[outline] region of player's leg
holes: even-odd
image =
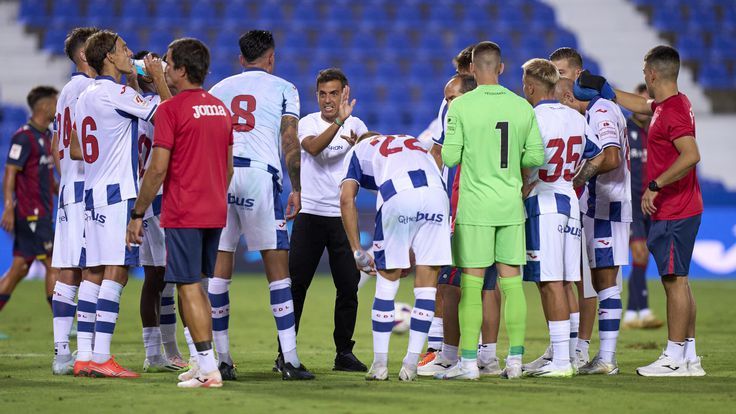
[[[478,363],[480,375],[496,376],[501,374],[500,364],[496,354],[501,312],[501,295],[497,280],[498,276],[495,266],[491,266],[486,269],[482,294],[482,300],[483,316],[481,328],[481,339],[478,350]]]
[[[667,302],[668,341],[665,351],[654,363],[637,369],[637,374],[645,376],[701,376],[706,374],[695,351],[695,325],[696,313],[694,301],[687,276],[695,240],[699,228],[701,215],[684,219],[653,221],[650,231],[647,244],[655,260],[664,285]]]
[[[178,346],[176,333],[177,321],[175,299],[176,285],[171,283],[165,283],[164,288],[161,294],[159,324],[164,352],[164,356],[169,363],[182,369],[186,368],[187,364],[183,358]],[[163,269],[165,275],[165,267]]]
[[[144,371],[149,372],[156,372],[168,370],[168,363],[161,353],[162,349],[162,341],[160,325],[160,315],[161,293],[165,285],[163,280],[165,268],[149,265],[143,265],[144,280],[141,292],[140,303],[140,314],[142,325],[142,330],[143,342],[146,356],[143,367]]]
[[[399,288],[401,269],[385,269],[385,260],[381,263],[382,250],[375,250],[377,272],[375,293],[371,311],[372,319],[373,353],[373,362],[366,376],[366,380],[388,380],[388,355],[390,338],[395,318],[395,298]]]
[[[442,297],[443,316],[441,346],[441,350],[435,355],[433,359],[426,362],[424,360],[420,361],[417,372],[419,376],[432,376],[444,372],[457,363],[460,337],[460,332],[458,316],[458,307],[460,300],[460,286],[461,270],[450,266],[446,266],[441,269],[438,284],[438,297]],[[439,300],[435,305],[436,310],[440,305]],[[432,335],[432,325],[430,327],[429,337]]]
[[[294,306],[295,330],[298,334],[299,325],[308,289],[312,281],[322,255],[327,245],[328,232],[321,217],[309,214],[301,213],[294,220],[291,237],[288,258],[289,273],[291,277],[291,289]],[[336,278],[343,276],[338,273],[340,269],[332,269],[332,256],[330,256],[333,281],[337,284]],[[357,272],[351,252],[350,261],[351,268]],[[335,327],[337,328],[338,307],[335,307]]]
[[[12,293],[17,285],[28,273],[32,259],[30,260],[20,256],[14,256],[10,267],[5,274],[5,276],[0,279],[0,310],[4,309],[3,308],[10,299]]]
[[[499,227],[496,233],[496,249],[495,253],[497,270],[499,275],[499,284],[503,295],[504,307],[504,318],[507,334],[509,338],[509,352],[506,362],[506,367],[502,375],[506,378],[515,378],[521,375],[521,362],[524,351],[524,344],[526,328],[527,306],[522,283],[521,270],[520,266],[526,263],[525,228],[523,224]]]
[[[357,317],[358,305],[358,284],[360,280],[360,273],[356,266],[349,242],[340,218],[322,218],[328,231],[326,243],[329,259],[330,268],[336,290],[334,317],[334,328],[333,337],[336,347],[336,354],[333,369],[360,372],[366,372],[367,368],[353,353],[354,342],[353,337]],[[289,259],[294,256],[294,239],[292,236],[292,248]],[[295,275],[295,269],[291,269],[291,261],[290,264],[291,275]]]
[[[139,246],[126,247],[125,237],[129,215],[135,200],[132,199],[94,209],[94,223],[92,231],[95,235],[95,239],[104,241],[93,248],[99,250],[97,264],[103,267],[103,278],[99,292],[96,309],[95,333],[92,360],[89,366],[90,376],[119,377],[138,377],[139,375],[120,366],[111,355],[111,342],[119,315],[121,294],[128,280],[128,266],[139,266]],[[92,247],[88,239],[87,246],[88,250]]]

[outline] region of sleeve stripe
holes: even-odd
[[[298,119],[299,119],[299,115],[291,112],[286,112],[286,111],[282,113],[282,116],[292,116],[297,118]]]
[[[156,104],[151,110],[148,115],[144,120],[144,121],[148,122],[153,115],[156,110],[158,106],[158,104]]]
[[[612,147],[621,148],[621,145],[618,143],[611,142],[601,145],[601,150],[603,150],[608,147]]]

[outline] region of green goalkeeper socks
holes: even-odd
[[[481,294],[484,278],[463,273],[461,274],[461,290],[462,294],[458,310],[461,339],[461,356],[465,359],[477,359],[478,340],[482,321],[482,298]]]
[[[504,309],[504,318],[510,347],[509,352],[509,356],[521,356],[524,352],[524,345],[526,325],[527,308],[521,275],[511,277],[499,277],[498,280],[503,295]]]

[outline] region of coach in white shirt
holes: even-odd
[[[358,307],[358,283],[360,278],[346,234],[342,226],[339,197],[339,186],[342,177],[343,159],[361,134],[367,132],[366,126],[359,118],[351,116],[356,100],[350,101],[350,91],[347,78],[340,69],[331,68],[320,71],[317,78],[317,98],[320,111],[303,117],[299,122],[298,135],[302,150],[301,157],[302,207],[293,224],[289,262],[297,331],[308,289],[325,248],[328,252],[330,268],[337,292],[335,303],[333,336],[336,348],[334,370],[367,372],[366,366],[356,358],[352,352],[354,343],[352,339]]]

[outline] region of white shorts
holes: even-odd
[[[277,179],[273,174],[257,168],[247,167],[238,167],[234,169],[234,174],[228,190],[228,206],[227,223],[221,234],[218,250],[230,252],[235,252],[242,234],[244,237],[247,251],[277,250],[289,250],[289,243],[284,211],[280,197],[281,192]]]
[[[84,241],[85,219],[85,204],[82,202],[70,204],[58,208],[54,238],[54,247],[52,259],[52,267],[60,269],[69,268],[85,268],[85,245]]]
[[[132,246],[128,249],[125,242],[126,232],[130,212],[136,199],[130,199],[85,211],[86,266],[91,267],[105,265],[132,266],[138,266],[139,246]]]
[[[543,214],[527,218],[526,226],[527,263],[524,267],[523,277],[525,281],[540,282],[549,282],[560,281],[575,282],[580,280],[581,235],[582,231],[580,221],[572,217],[562,214]]]
[[[166,251],[164,230],[160,225],[160,216],[153,216],[143,220],[143,228],[144,236],[139,251],[140,266],[145,266],[166,267]]]
[[[374,259],[377,270],[405,269],[410,267],[410,249],[414,253],[416,265],[437,266],[451,265],[452,261],[450,239],[449,204],[446,192],[441,188],[431,187],[424,187],[401,191],[383,203],[376,216],[376,223],[373,246]]]
[[[591,218],[586,215],[583,218],[583,230],[585,234],[588,262],[591,269],[603,267],[623,266],[629,264],[629,241],[630,223],[618,222]]]

